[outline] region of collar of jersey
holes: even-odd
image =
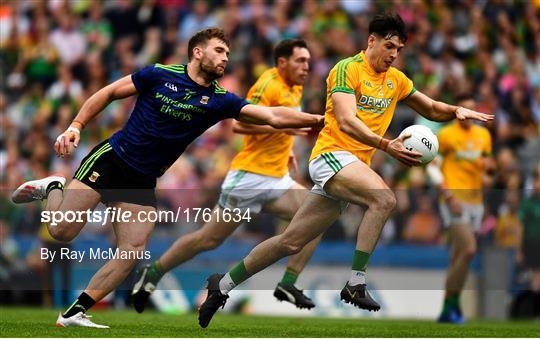
[[[302,88],[304,86],[298,85],[293,85],[291,86],[287,84],[287,83],[282,77],[279,73],[277,67],[272,67],[270,70],[270,71],[275,72],[277,80],[284,86],[289,90],[292,90],[298,87]]]
[[[360,57],[366,62],[363,63],[366,70],[369,75],[374,77],[377,78],[385,78],[388,71],[387,72],[379,73],[376,72],[369,63],[365,54],[365,51],[363,50],[359,53]]]
[[[185,74],[187,79],[197,86],[201,88],[206,89],[210,88],[214,85],[212,83],[208,86],[206,87],[201,85],[197,83],[190,77],[188,73],[188,68],[186,63],[184,70],[185,68]]]

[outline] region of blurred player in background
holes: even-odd
[[[185,65],[150,65],[99,90],[86,101],[67,130],[58,137],[54,146],[57,155],[63,157],[69,156],[71,142],[76,148],[80,139],[80,131],[86,125],[112,101],[139,94],[137,102],[124,128],[94,148],[82,162],[73,179],[64,191],[65,177],[53,176],[24,183],[12,194],[12,199],[16,204],[47,199],[46,211],[71,212],[93,210],[100,201],[134,216],[156,211],[155,182],[183,152],[191,142],[209,128],[223,119],[234,118],[246,123],[268,124],[275,128],[295,128],[319,125],[324,117],[304,113],[285,107],[266,107],[254,105],[220,87],[216,80],[223,76],[229,55],[229,42],[222,29],[210,28],[196,33],[188,43],[189,64]],[[86,314],[91,307],[113,290],[125,279],[140,257],[131,257],[127,259],[116,258],[109,261],[93,276],[86,289],[64,313],[58,316],[56,326],[108,327],[93,323]],[[143,253],[155,222],[129,219],[128,222],[115,220],[113,226],[117,239],[117,249],[129,253]],[[74,240],[88,220],[69,222],[65,220],[55,225],[48,224],[49,233],[57,240],[66,242]]]
[[[540,163],[538,163],[535,168],[532,176],[533,184],[531,195],[524,200],[520,208],[519,214],[524,228],[517,255],[517,261],[523,264],[532,270],[530,288],[535,295],[536,301],[536,315],[540,315],[540,226]]]
[[[263,211],[271,213],[285,220],[290,221],[307,195],[307,189],[290,178],[288,167],[292,166],[295,171],[297,165],[292,149],[295,135],[305,134],[308,129],[300,129],[280,130],[273,127],[235,122],[233,128],[236,133],[246,134],[243,148],[233,160],[231,167],[222,185],[222,191],[216,209],[239,209],[255,214]],[[285,106],[300,110],[302,95],[302,86],[309,72],[310,53],[304,40],[282,40],[274,49],[274,59],[276,66],[263,73],[248,92],[247,99],[250,103],[265,106]],[[142,312],[149,297],[164,274],[201,252],[217,248],[243,221],[224,221],[220,213],[212,213],[212,219],[200,229],[180,238],[155,262],[144,268],[132,292],[135,310]],[[301,252],[291,257],[284,275],[275,290],[274,295],[278,300],[290,302],[299,308],[311,308],[316,305],[294,285],[298,276],[308,261],[321,237],[320,236],[304,247]]]
[[[379,14],[369,23],[369,34],[366,51],[341,61],[331,70],[327,80],[327,90],[325,126],[319,135],[312,152],[309,167],[311,177],[315,185],[288,227],[282,234],[269,239],[255,247],[247,257],[224,275],[214,274],[208,278],[208,297],[199,309],[199,325],[206,328],[215,312],[227,302],[228,292],[254,274],[286,256],[298,253],[304,246],[324,232],[340,215],[347,202],[367,206],[359,228],[350,278],[341,292],[341,299],[363,309],[376,311],[380,309],[379,304],[370,297],[366,285],[366,272],[369,260],[385,223],[397,203],[394,194],[379,175],[369,167],[371,158],[376,149],[381,149],[408,166],[420,164],[419,153],[408,151],[402,143],[409,135],[403,134],[392,140],[385,139],[384,135],[392,119],[397,102],[402,101],[429,120],[446,121],[456,118],[462,120],[466,119],[491,120],[490,116],[462,107],[449,105],[432,99],[414,89],[413,82],[400,71],[391,67],[407,40],[406,26],[398,14]]]
[[[468,273],[470,263],[476,252],[476,243],[475,232],[479,230],[484,213],[483,196],[482,192],[484,176],[493,174],[493,163],[491,158],[492,146],[491,136],[487,128],[474,124],[469,120],[453,122],[441,129],[438,136],[439,142],[439,151],[442,156],[441,168],[442,174],[433,176],[436,183],[442,191],[442,197],[440,208],[444,224],[448,229],[451,248],[451,257],[446,280],[443,308],[438,322],[460,323],[464,322],[460,304],[460,294],[463,289]],[[464,95],[456,99],[456,104],[462,107],[475,110],[475,102],[472,96]],[[428,174],[437,169],[437,163],[429,164]]]

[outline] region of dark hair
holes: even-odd
[[[386,38],[394,36],[398,36],[399,40],[404,43],[406,42],[408,37],[404,21],[402,19],[399,14],[391,13],[384,13],[382,14],[378,14],[373,18],[369,24],[369,34],[374,34],[380,36],[378,37]]]
[[[222,29],[213,27],[214,28],[208,28],[200,31],[191,37],[188,43],[188,59],[191,60],[193,56],[193,49],[198,46],[205,45],[210,39],[216,38],[220,40],[225,43],[228,48],[230,43],[227,37]]]
[[[298,47],[299,48],[308,48],[306,42],[301,39],[286,39],[279,42],[274,49],[274,59],[276,66],[278,62],[278,58],[282,57],[289,58],[293,53],[294,48]]]

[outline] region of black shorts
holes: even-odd
[[[148,176],[132,168],[121,159],[112,148],[107,139],[106,140],[94,148],[82,161],[81,164],[75,173],[74,178],[82,182],[98,192],[101,196],[101,201],[106,204],[117,202],[123,202],[136,204],[146,206],[156,206],[156,198],[155,194],[156,178]]]

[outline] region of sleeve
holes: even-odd
[[[331,70],[327,80],[327,84],[331,90],[329,91],[332,93],[338,92],[342,92],[351,94],[355,94],[356,82],[358,77],[356,75],[358,69],[354,66],[357,64],[348,59],[344,59],[336,64],[332,70]]]
[[[272,80],[268,81],[256,82],[250,90],[246,99],[252,104],[260,105],[265,106],[277,106],[277,102],[279,97],[279,94],[275,86],[272,85]]]
[[[155,79],[157,77],[157,73],[156,69],[154,65],[149,65],[135,72],[131,75],[132,80],[136,88],[139,93],[144,93],[151,89]]]
[[[482,155],[485,156],[491,156],[492,154],[492,140],[491,135],[488,130],[484,130],[485,136],[485,143],[482,150]]]
[[[416,90],[411,79],[408,78],[405,74],[400,71],[399,71],[398,75],[399,79],[399,84],[398,101],[400,101],[404,100],[415,92],[416,92]]]
[[[222,117],[223,119],[232,118],[238,118],[240,111],[245,105],[249,104],[249,102],[243,98],[240,97],[232,93],[229,92],[225,93],[224,103],[221,109]]]
[[[441,129],[438,135],[439,149],[439,153],[443,155],[446,155],[450,150],[450,145],[447,131],[445,128]]]

